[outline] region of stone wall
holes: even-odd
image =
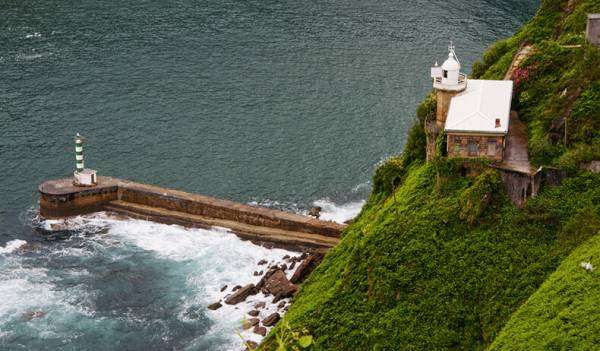
[[[117,185],[112,187],[90,188],[83,188],[84,190],[78,192],[63,194],[50,194],[41,192],[40,199],[40,215],[45,218],[61,218],[95,212],[103,210],[103,206],[109,202],[117,199],[118,189]]]
[[[436,119],[437,125],[440,130],[443,130],[449,109],[451,100],[454,96],[458,94],[463,91],[451,91],[437,90],[436,88],[436,98],[437,102],[436,113]]]
[[[334,237],[339,237],[341,230],[344,226],[331,222],[323,222],[308,216],[304,216],[277,210],[247,205],[201,195],[193,194],[135,183],[128,183],[119,187],[119,200],[154,207],[212,218],[228,220],[258,226],[276,228],[291,231],[296,231]]]
[[[179,212],[187,214],[237,222],[259,227],[265,227],[279,229],[291,232],[299,232],[324,236],[338,238],[345,225],[327,221],[320,221],[312,217],[257,206],[253,206],[226,200],[138,183],[106,177],[98,177],[98,185],[91,187],[79,187],[73,185],[72,179],[61,179],[44,182],[39,186],[40,198],[40,215],[46,218],[61,218],[105,210],[105,206],[111,206],[111,202],[117,200],[121,202],[142,205],[147,207]]]
[[[447,152],[449,157],[475,158],[480,157],[487,158],[496,161],[500,161],[503,159],[504,149],[504,136],[491,136],[473,135],[449,133],[447,135]],[[492,156],[488,154],[488,143],[491,141],[495,142],[495,152]],[[470,153],[469,146],[470,141],[476,144],[477,148],[475,153]]]

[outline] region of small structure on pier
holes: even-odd
[[[84,160],[83,145],[84,139],[78,132],[75,138],[75,142],[76,169],[74,172],[74,185],[87,187],[97,185],[97,177],[96,170],[88,169],[84,169]]]
[[[479,157],[487,158],[496,161],[502,161],[510,117],[513,82],[509,80],[469,80],[460,70],[461,66],[455,53],[454,46],[450,43],[448,58],[441,67],[435,66],[431,68],[431,75],[436,93],[437,108],[435,126],[431,120],[426,127],[428,140],[427,151],[428,161],[435,156],[435,140],[442,129],[446,134],[447,150],[448,157],[474,158]]]

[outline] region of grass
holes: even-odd
[[[515,313],[501,333],[491,346],[489,350],[590,350],[597,349],[600,344],[600,324],[598,320],[598,313],[600,306],[600,235],[597,235],[576,249],[563,261],[559,267],[529,299]],[[586,262],[591,263],[595,270],[589,271],[581,266]]]

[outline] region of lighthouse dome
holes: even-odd
[[[448,58],[442,65],[442,69],[448,71],[459,71],[460,69],[460,65],[459,63],[456,59],[453,53],[454,52],[450,52]]]

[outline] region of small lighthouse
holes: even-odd
[[[74,185],[79,186],[93,186],[97,184],[97,176],[95,170],[87,169],[84,168],[84,161],[83,144],[84,138],[77,132],[75,139],[75,149],[76,165],[76,169],[74,173]]]
[[[426,153],[428,161],[433,159],[436,154],[436,140],[440,132],[444,130],[446,120],[452,98],[463,91],[467,88],[467,80],[466,75],[460,72],[461,65],[456,55],[454,47],[450,41],[448,57],[440,67],[437,63],[431,68],[431,77],[433,81],[433,87],[436,93],[436,116],[435,120],[426,121],[425,130],[426,130],[427,144]]]
[[[436,91],[437,105],[436,117],[437,127],[443,130],[452,97],[465,90],[467,86],[467,79],[466,75],[460,72],[461,65],[456,55],[454,46],[451,42],[448,48],[449,53],[448,57],[441,67],[437,66],[437,64],[431,68],[431,76],[433,80],[433,87]]]

